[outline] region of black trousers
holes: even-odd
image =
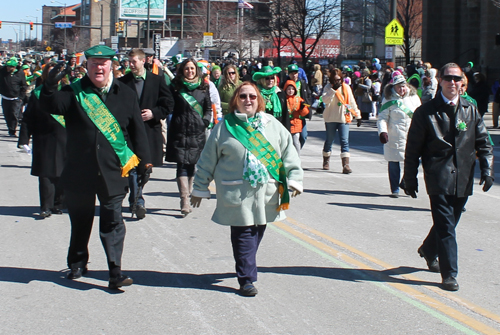
[[[256,254],[261,241],[264,235],[265,230],[267,226],[265,225],[259,225],[257,226],[245,226],[243,227],[231,226],[231,239],[233,251],[233,255],[235,260],[235,267],[238,281],[241,286],[247,283],[251,283],[257,281],[257,275]]]
[[[63,209],[63,189],[60,185],[58,178],[39,177],[39,191],[40,203],[41,211],[46,211],[54,209]]]
[[[2,99],[2,107],[4,116],[8,129],[9,135],[15,135],[17,130],[18,118],[20,117],[22,102],[21,100],[10,100]]]
[[[65,189],[65,197],[71,222],[71,237],[67,260],[69,268],[78,267],[85,268],[89,258],[88,245],[94,219],[95,205],[96,194],[100,203],[100,222],[99,226],[100,238],[106,254],[110,273],[110,277],[118,277],[121,273],[121,260],[126,230],[122,215],[122,202],[125,197],[125,193],[112,196],[107,195],[103,180],[94,192],[83,192],[72,189]]]
[[[442,278],[452,277],[456,277],[458,273],[458,249],[456,239],[456,227],[460,219],[464,207],[469,197],[459,197],[447,195],[429,195],[431,207],[431,211],[433,220],[433,225],[428,235],[422,245],[423,250],[427,257],[432,258],[439,257],[439,262]]]

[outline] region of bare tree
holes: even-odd
[[[422,0],[398,0],[398,19],[403,27],[404,29],[404,43],[401,48],[405,56],[406,64],[410,64],[411,52],[418,42],[422,37]]]
[[[281,0],[280,19],[284,37],[289,40],[294,48],[302,57],[303,66],[305,67],[308,59],[311,57],[320,39],[326,34],[330,33],[339,28],[340,0]]]

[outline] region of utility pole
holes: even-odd
[[[150,42],[150,0],[148,0],[147,15],[147,43],[146,48],[149,48]]]
[[[391,20],[393,19],[397,19],[397,0],[391,0]],[[394,65],[395,68],[395,56],[396,46],[393,46],[392,58],[392,62]]]

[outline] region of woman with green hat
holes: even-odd
[[[265,112],[272,115],[286,127],[290,131],[290,120],[287,108],[286,99],[284,94],[277,85],[277,81],[276,74],[281,73],[281,67],[276,67],[272,68],[269,66],[264,66],[261,70],[253,74],[252,78],[257,84],[257,86],[265,101]]]

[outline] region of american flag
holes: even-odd
[[[247,2],[242,0],[238,0],[238,8],[251,9],[255,8],[254,7],[254,6]]]

